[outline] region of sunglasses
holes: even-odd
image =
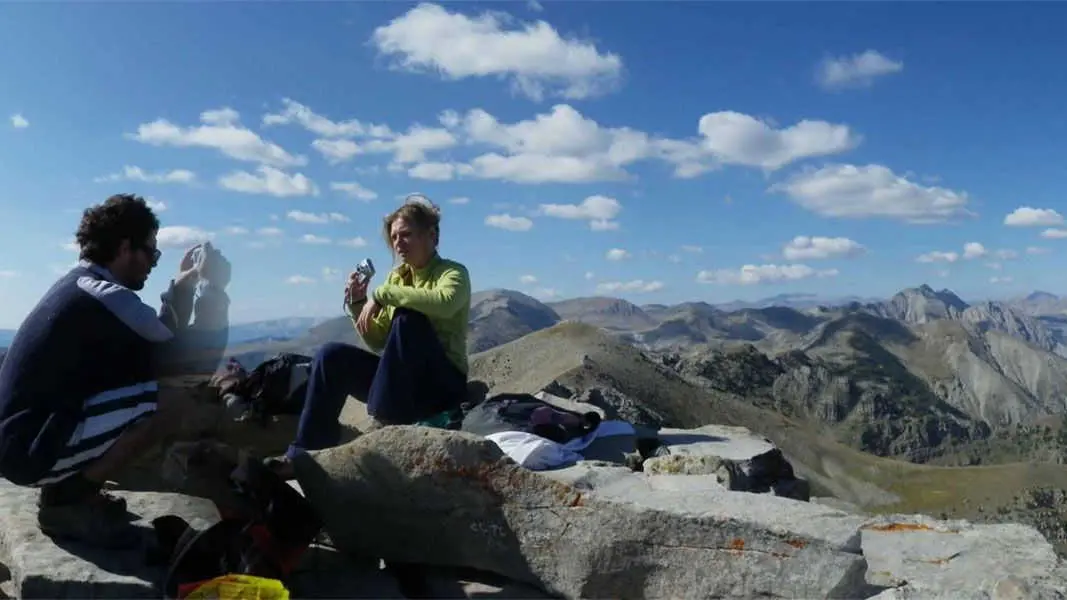
[[[147,245],[143,245],[139,248],[143,250],[151,257],[151,263],[153,267],[157,265],[161,257],[162,253],[158,248],[153,248]]]

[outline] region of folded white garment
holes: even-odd
[[[583,458],[579,451],[589,446],[596,438],[620,435],[633,435],[635,431],[632,425],[624,421],[603,421],[598,428],[582,437],[571,439],[564,445],[530,433],[518,431],[506,431],[487,435],[486,438],[497,444],[503,452],[523,467],[533,470],[542,470],[555,468],[576,462]]]

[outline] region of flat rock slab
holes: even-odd
[[[775,450],[776,446],[770,441],[746,428],[714,425],[709,425],[694,429],[681,429],[663,428],[658,431],[658,438],[668,446],[672,455],[688,455],[711,456],[737,461],[749,460]]]
[[[885,592],[888,597],[918,597],[939,596],[959,598],[993,598],[995,590],[1002,597],[1011,597],[1011,589],[1034,591],[1048,586],[1051,578],[1059,578],[1058,588],[1067,590],[1067,579],[1062,578],[1061,564],[1050,543],[1032,527],[1014,524],[973,524],[963,520],[942,521],[918,515],[888,515],[870,520],[862,526],[862,549],[869,566],[867,579],[870,584],[902,588]],[[1031,597],[1028,591],[1023,597]]]
[[[323,516],[331,541],[350,555],[379,556],[389,563],[426,564],[482,570],[537,587],[550,594],[568,597],[726,597],[767,595],[783,597],[860,597],[871,594],[864,581],[866,563],[859,553],[859,526],[863,520],[839,511],[766,495],[741,494],[709,488],[706,480],[669,476],[639,484],[624,481],[604,485],[594,494],[517,466],[492,442],[470,434],[419,427],[383,427],[342,446],[298,456],[294,463],[301,488]]]
[[[5,481],[0,481],[0,561],[10,569],[14,596],[23,598],[160,598],[157,588],[162,574],[162,569],[146,566],[144,549],[124,551],[104,550],[66,542],[61,546],[40,531],[36,519],[37,491],[15,486]],[[144,527],[146,540],[153,538],[150,520],[169,514],[180,516],[197,528],[208,527],[219,519],[214,503],[203,499],[165,493],[143,492],[119,493],[127,499],[129,511],[140,518],[135,523]]]

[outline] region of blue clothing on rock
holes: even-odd
[[[196,302],[194,286],[169,286],[158,314],[130,289],[120,284],[106,268],[83,260],[49,289],[20,326],[0,368],[0,476],[18,485],[39,486],[56,483],[80,471],[104,454],[130,426],[156,412],[160,377],[179,373],[189,362],[190,351],[202,353],[216,349],[220,360],[228,335],[225,315],[229,301],[224,291],[216,290],[211,318],[213,330],[186,326]]]

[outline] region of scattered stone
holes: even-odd
[[[401,426],[373,431],[343,446],[299,456],[294,463],[301,488],[321,513],[331,540],[346,554],[382,557],[385,561],[480,569],[566,597],[695,597],[771,595],[786,597],[860,597],[871,594],[864,580],[866,563],[859,553],[858,529],[863,520],[834,510],[764,494],[735,494],[701,476],[622,477],[588,492],[518,466],[488,440],[460,432]]]

